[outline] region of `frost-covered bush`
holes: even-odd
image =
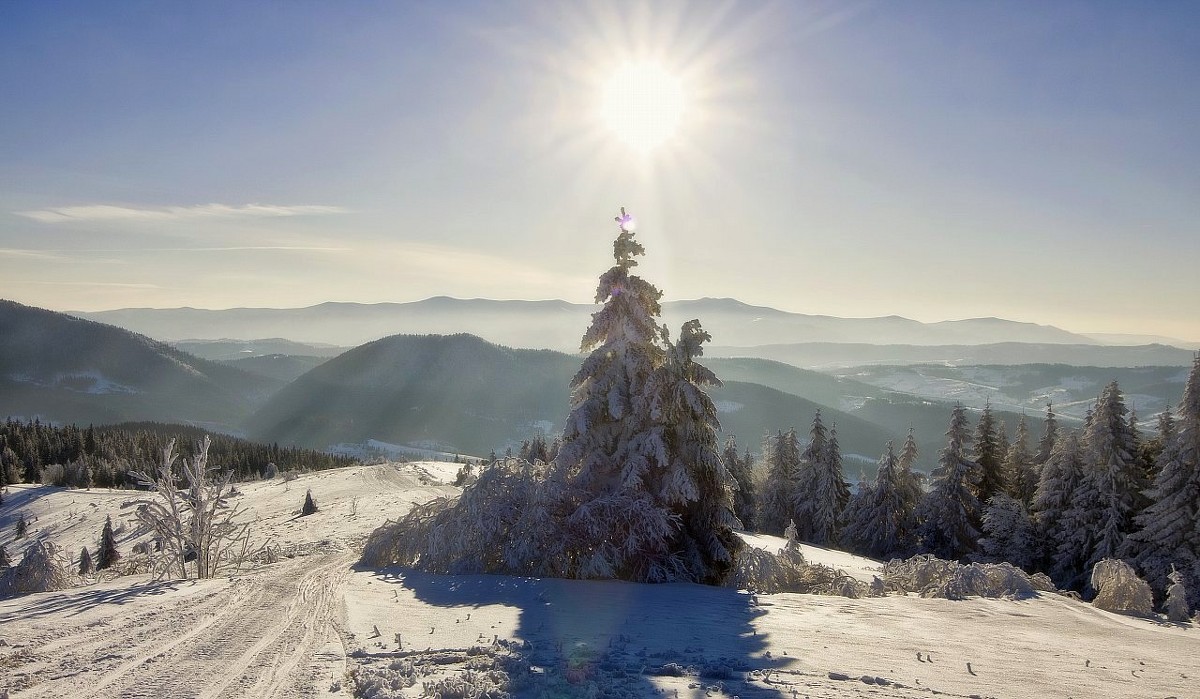
[[[1122,614],[1147,616],[1152,613],[1153,603],[1152,591],[1147,583],[1138,577],[1133,568],[1120,559],[1106,559],[1098,562],[1093,568],[1091,581],[1092,587],[1098,592],[1092,604],[1103,610]]]
[[[1184,582],[1184,575],[1173,568],[1168,577],[1170,584],[1166,591],[1165,610],[1170,621],[1177,622],[1185,622],[1189,620],[1189,612],[1187,600],[1187,592]]]
[[[870,595],[870,587],[842,571],[820,564],[807,563],[798,547],[781,549],[777,554],[750,546],[740,551],[732,576],[725,582],[726,586],[766,594],[785,592],[828,595],[858,598]]]
[[[23,594],[61,590],[70,586],[68,572],[58,558],[57,548],[49,541],[35,541],[26,550],[21,560],[17,565],[6,570],[0,576],[0,597],[4,597]]]
[[[883,579],[887,589],[916,593],[922,596],[952,599],[965,599],[971,596],[1014,599],[1031,596],[1040,591],[1054,591],[1053,585],[1044,575],[1032,576],[1009,563],[964,565],[923,554],[907,559],[895,559],[884,565]]]

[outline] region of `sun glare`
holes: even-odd
[[[601,103],[601,117],[608,128],[623,142],[640,153],[647,153],[670,140],[677,132],[685,112],[686,100],[681,80],[656,63],[626,63],[619,68],[604,85]]]

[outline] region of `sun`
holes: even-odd
[[[636,152],[647,154],[667,142],[678,132],[687,107],[685,91],[681,80],[657,63],[644,62],[638,63],[630,62],[620,66],[603,85],[600,117],[613,134]]]

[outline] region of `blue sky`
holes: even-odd
[[[51,308],[301,306],[326,301],[406,301],[432,296],[590,300],[597,275],[609,264],[614,212],[622,204],[636,212],[648,253],[643,272],[671,298],[725,296],[799,312],[852,316],[897,314],[927,320],[997,315],[1091,332],[1153,333],[1200,341],[1200,166],[1200,4],[1180,2],[592,3],[125,3],[8,2],[0,5],[0,296]],[[651,156],[632,152],[595,120],[595,105],[603,80],[626,58],[656,60],[683,78],[692,97],[681,132]]]

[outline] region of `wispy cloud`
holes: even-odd
[[[10,282],[17,285],[85,287],[125,288],[132,289],[159,289],[164,288],[156,284],[141,283],[103,282],[69,281],[24,280],[18,280]]]
[[[211,218],[262,218],[342,214],[349,213],[348,209],[336,206],[316,205],[272,205],[260,204],[232,205],[212,203],[200,205],[151,208],[142,208],[111,205],[85,205],[12,212],[17,215],[44,223],[96,222],[101,221],[168,221]]]

